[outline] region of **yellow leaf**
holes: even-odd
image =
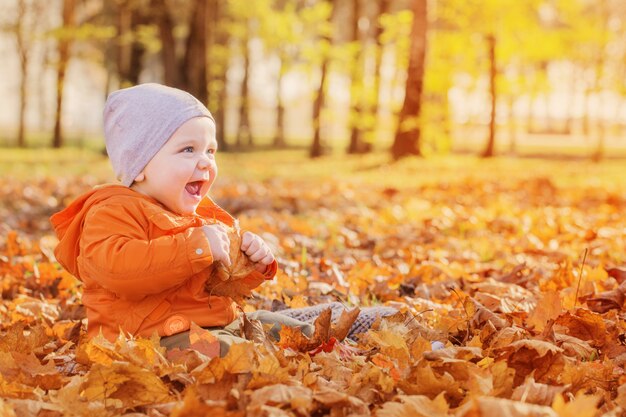
[[[557,291],[549,291],[544,293],[542,297],[538,302],[536,307],[530,314],[527,321],[528,325],[534,327],[536,331],[541,332],[545,329],[545,327],[549,320],[554,320],[561,314],[563,310],[561,302],[561,297]]]
[[[583,395],[585,394],[578,395],[571,401],[566,403],[562,395],[557,394],[551,407],[556,411],[560,417],[594,417],[598,411],[597,406],[600,399],[598,396],[592,395]]]
[[[402,403],[394,402],[387,402],[376,413],[376,417],[403,417],[407,416],[422,417],[443,417],[448,416],[448,410],[449,408],[444,396],[444,393],[440,393],[435,399],[431,399],[423,395],[401,395],[397,397]]]
[[[128,409],[143,405],[166,402],[171,399],[166,385],[152,372],[126,362],[114,362],[107,366],[100,364],[93,365],[81,386],[81,396],[89,401],[102,401],[106,403],[111,402],[120,408]]]

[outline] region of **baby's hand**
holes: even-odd
[[[263,273],[267,268],[267,266],[273,263],[275,258],[268,246],[261,237],[251,232],[246,231],[242,236],[241,249],[255,265],[257,271]]]
[[[203,231],[208,239],[214,262],[217,261],[221,261],[225,266],[229,267],[231,263],[229,252],[230,252],[230,240],[226,230],[222,225],[212,224],[214,225],[203,226]]]

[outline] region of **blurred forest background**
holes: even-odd
[[[0,145],[6,147],[102,147],[101,112],[109,91],[143,82],[160,82],[187,90],[206,103],[216,117],[221,149],[303,148],[313,157],[329,152],[363,153],[382,150],[397,158],[410,154],[469,152],[482,155],[511,154],[573,155],[598,159],[626,155],[626,1],[620,0],[124,0],[0,0],[0,52],[3,58],[0,81]]]

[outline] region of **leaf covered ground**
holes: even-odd
[[[313,350],[296,346],[288,333],[283,343],[251,342],[235,346],[225,358],[209,358],[199,351],[167,356],[155,339],[86,340],[80,283],[63,271],[53,258],[54,242],[47,217],[103,178],[46,175],[16,180],[5,178],[0,183],[0,270],[2,297],[0,312],[0,414],[10,416],[111,415],[154,416],[422,416],[617,416],[625,414],[626,321],[623,308],[626,273],[626,179],[609,175],[600,167],[537,161],[522,165],[495,163],[481,169],[473,162],[451,165],[409,160],[395,166],[371,166],[354,175],[258,175],[256,179],[225,175],[216,187],[215,198],[249,229],[257,231],[274,246],[281,267],[276,279],[258,290],[245,309],[278,309],[338,301],[351,306],[391,305],[403,313],[378,323],[355,342],[326,343]],[[431,340],[443,341],[446,348],[431,352]],[[262,163],[255,157],[248,166],[254,169]],[[302,168],[315,173],[313,164]]]

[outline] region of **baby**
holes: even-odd
[[[225,227],[234,225],[234,218],[213,202],[208,195],[218,173],[215,157],[217,150],[215,122],[207,108],[191,95],[183,91],[157,84],[144,84],[114,92],[108,97],[104,112],[104,130],[108,156],[121,184],[99,186],[79,197],[64,210],[50,217],[60,241],[55,252],[58,261],[71,273],[83,282],[83,303],[87,311],[88,337],[100,334],[113,341],[121,332],[137,336],[160,335],[163,347],[189,347],[189,330],[191,322],[210,330],[217,336],[224,355],[231,344],[242,341],[238,323],[239,310],[231,298],[211,295],[205,291],[205,284],[217,260],[229,266],[229,238]],[[239,282],[251,289],[275,276],[277,263],[268,245],[255,233],[243,232],[240,248],[254,265],[254,270]],[[281,314],[262,311],[254,317],[266,323],[299,327],[309,336],[313,329],[310,323],[324,306],[308,309],[287,311]],[[392,314],[396,310],[383,308],[372,312],[354,327],[365,331],[376,315]],[[332,303],[333,318],[343,309],[340,303]]]

